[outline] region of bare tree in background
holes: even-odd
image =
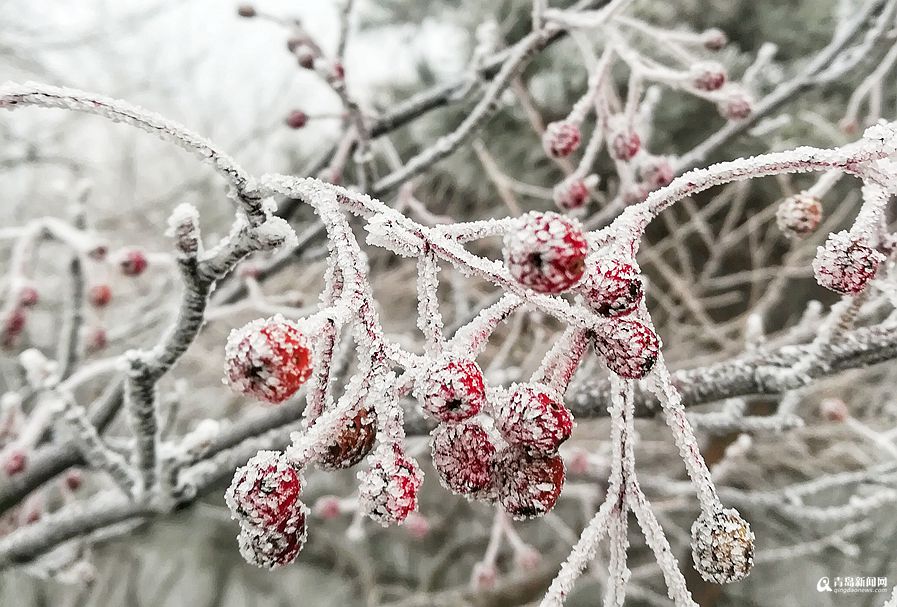
[[[78,88],[16,79],[0,86],[3,180],[10,195],[60,199],[0,228],[6,260],[0,314],[3,394],[0,409],[0,567],[9,581],[32,577],[75,604],[178,604],[182,594],[149,596],[145,583],[103,552],[129,549],[135,562],[147,562],[146,535],[199,512],[224,540],[206,549],[219,563],[203,597],[209,605],[262,601],[292,605],[296,593],[280,574],[303,566],[350,574],[353,590],[337,600],[372,605],[577,605],[620,605],[827,604],[840,598],[893,607],[897,441],[893,395],[897,288],[891,274],[897,248],[889,202],[897,190],[897,126],[892,122],[897,0],[833,2],[824,39],[783,51],[770,41],[738,53],[724,27],[704,26],[699,3],[682,2],[681,13],[649,1],[507,2],[466,12],[450,3],[387,2],[380,6],[345,0],[335,4],[335,39],[321,37],[298,10],[237,6],[240,28],[265,28],[266,52],[319,86],[324,111],[294,106],[272,122],[264,109],[244,137],[228,130],[224,145],[138,104],[139,85],[127,101]],[[396,35],[383,24],[426,28],[425,16],[468,27],[471,46],[460,74],[369,95],[353,86],[351,46]],[[213,173],[194,172],[170,145],[116,165],[114,186],[130,197],[144,172],[169,186],[138,227],[123,201],[101,204],[109,177],[41,126],[44,115],[27,108],[58,108],[59,130],[77,114],[93,115],[81,130],[100,129],[98,117],[145,131],[198,157]],[[20,72],[53,81],[53,70],[12,50],[8,61]],[[308,132],[323,122],[337,127],[305,140],[303,162],[278,137]],[[245,146],[261,141],[262,158],[285,166],[243,168]],[[173,544],[197,542],[202,529],[186,522]],[[57,187],[34,180],[49,165],[66,175]],[[184,566],[169,558],[160,570],[177,580]],[[303,598],[311,604],[331,604],[324,590]],[[188,177],[179,184],[164,178],[166,166]],[[103,138],[75,131],[71,137],[103,145]],[[123,22],[150,20],[164,5]]]

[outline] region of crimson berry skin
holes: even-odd
[[[307,539],[307,528],[308,510],[300,501],[297,507],[286,519],[276,526],[272,527],[260,527],[248,524],[242,524],[238,538],[239,551],[246,561],[261,568],[274,569],[293,563],[296,559],[304,546]]]
[[[234,515],[243,523],[259,527],[270,528],[278,526],[294,514],[301,506],[299,499],[302,483],[300,473],[286,461],[281,453],[270,451],[261,451],[235,472],[232,482],[225,495],[225,500]]]
[[[486,431],[477,422],[466,422],[461,424],[439,425],[431,434],[431,445],[432,461],[444,487],[457,494],[475,497],[488,492],[494,485],[494,459],[496,448]]]
[[[581,142],[581,133],[579,128],[575,123],[567,121],[557,121],[549,124],[546,129],[542,139],[543,147],[547,155],[553,158],[564,158],[570,156],[579,146]]]
[[[24,286],[19,292],[19,304],[28,308],[36,306],[40,299],[39,292],[33,286]]]
[[[638,270],[631,264],[617,259],[599,259],[591,269],[587,278],[583,284],[582,290],[589,307],[598,314],[607,317],[615,317],[628,314],[635,310],[643,299],[644,293]]]
[[[568,211],[581,208],[585,205],[589,198],[589,190],[584,180],[577,177],[572,177],[562,181],[553,188],[553,199],[558,208],[564,211]]]
[[[641,379],[651,371],[659,355],[661,344],[659,337],[652,329],[642,322],[623,318],[612,320],[602,324],[595,330],[594,342],[596,350],[610,370],[619,376],[628,379]]]
[[[337,422],[337,428],[330,440],[325,442],[321,448],[316,463],[319,468],[332,471],[349,468],[357,464],[370,453],[374,446],[376,435],[376,418],[373,408],[362,405]]]
[[[873,248],[862,243],[847,231],[830,234],[825,244],[817,248],[817,254],[812,264],[817,282],[824,287],[841,294],[856,294],[862,292],[875,276],[879,266],[886,257]]]
[[[619,132],[611,139],[611,152],[614,158],[623,161],[627,161],[632,159],[637,154],[641,147],[641,141],[639,135],[633,131],[627,132]]]
[[[546,385],[538,383],[512,384],[508,401],[495,409],[496,426],[506,441],[531,453],[548,454],[555,453],[559,446],[570,437],[574,424],[572,415],[563,402],[559,393]]]
[[[111,289],[108,285],[103,284],[92,287],[89,291],[88,298],[90,302],[94,307],[101,308],[107,306],[110,302],[112,298],[112,293]]]
[[[311,355],[304,336],[295,323],[286,320],[279,315],[266,319],[257,319],[230,333],[225,350],[225,382],[235,391],[274,404],[283,402],[295,393],[309,378],[312,372]]]
[[[304,112],[300,110],[293,110],[288,115],[285,121],[287,126],[293,129],[299,129],[304,127],[308,121],[308,115]]]
[[[429,415],[443,422],[451,423],[463,421],[479,413],[486,402],[486,389],[482,372],[475,361],[453,354],[445,354],[439,358],[427,372],[421,383],[419,390],[419,397],[424,411]]]
[[[574,219],[552,212],[530,212],[518,218],[512,228],[505,236],[503,252],[505,263],[515,280],[522,285],[541,293],[557,294],[566,291],[578,283],[584,275],[588,244],[579,222]]]
[[[146,256],[142,251],[136,250],[131,250],[126,252],[124,257],[120,263],[120,267],[123,274],[127,276],[134,277],[140,275],[146,270],[148,263]]]
[[[359,472],[359,502],[362,509],[370,518],[384,526],[403,523],[410,513],[417,510],[418,502],[418,493],[423,481],[423,474],[416,462],[405,454],[398,445],[382,444],[372,456],[374,462],[369,470]]]
[[[517,449],[511,448],[502,452],[496,459],[496,479],[499,504],[515,519],[520,520],[542,516],[553,509],[563,488],[565,477],[565,467],[562,459],[559,455],[539,456],[532,455]]]

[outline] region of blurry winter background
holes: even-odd
[[[521,574],[510,552],[502,553],[498,568],[516,582],[491,593],[464,595],[471,570],[485,549],[491,522],[490,508],[448,494],[429,476],[419,524],[386,530],[366,524],[362,541],[346,539],[350,517],[314,522],[309,545],[294,565],[270,574],[246,564],[238,554],[221,487],[188,509],[131,530],[93,548],[89,585],[40,579],[16,570],[0,573],[0,605],[190,606],[521,605],[537,601],[589,514],[607,471],[601,455],[607,424],[582,420],[566,453],[586,448],[594,455],[588,472],[571,480],[559,520],[526,522],[519,527],[543,560]],[[342,129],[338,98],[316,75],[299,67],[287,48],[288,29],[268,19],[240,19],[235,4],[224,0],[0,0],[0,80],[34,80],[122,98],[182,123],[213,141],[250,171],[305,174],[337,141]],[[208,239],[227,230],[233,214],[220,179],[188,154],[141,132],[93,117],[53,110],[28,109],[0,115],[0,227],[16,226],[45,215],[69,219],[75,184],[90,182],[86,221],[113,244],[164,252],[171,246],[163,234],[168,213],[181,201],[196,204]],[[723,360],[744,347],[745,312],[762,304],[769,333],[794,323],[812,298],[830,305],[836,298],[815,285],[809,266],[814,242],[792,257],[786,281],[776,271],[791,245],[776,232],[773,214],[782,197],[811,185],[815,177],[764,179],[726,190],[741,212],[728,220],[724,213],[707,218],[709,225],[733,230],[731,255],[715,255],[707,242],[662,243],[690,216],[673,213],[648,237],[661,253],[640,262],[653,283],[648,295],[674,368]],[[346,61],[347,87],[363,106],[382,111],[415,91],[466,76],[477,25],[494,19],[500,40],[511,44],[529,29],[529,0],[358,0]],[[720,590],[688,575],[701,605],[881,605],[879,594],[825,595],[815,589],[820,576],[885,576],[897,584],[897,520],[893,503],[826,526],[803,525],[793,511],[738,505],[756,531],[758,548],[808,547],[763,558],[747,581]],[[781,432],[759,432],[740,446],[718,473],[724,486],[765,492],[832,473],[863,469],[896,457],[854,427],[824,420],[817,412],[823,398],[844,398],[854,416],[878,432],[894,426],[896,411],[892,388],[897,366],[890,362],[868,371],[850,371],[804,392],[797,410],[806,425]],[[778,46],[774,59],[756,82],[757,98],[793,74],[830,40],[841,12],[862,4],[824,0],[732,2],[728,0],[640,0],[630,12],[661,26],[698,31],[718,26],[732,41],[717,57],[737,79],[767,41]],[[502,109],[478,137],[478,149],[469,145],[416,180],[415,196],[433,213],[463,219],[506,216],[510,211],[484,169],[484,149],[506,174],[535,187],[513,197],[523,209],[551,209],[550,190],[561,174],[545,157],[523,109],[510,92],[501,98]],[[894,42],[887,40],[869,50],[869,59],[834,83],[803,89],[758,127],[726,143],[708,161],[809,144],[830,147],[855,138],[837,129],[850,93]],[[108,354],[152,342],[176,308],[176,277],[164,263],[153,265],[139,281],[96,270],[113,288],[113,305],[104,311],[88,310],[87,325],[108,331]],[[166,384],[178,400],[184,429],[202,418],[235,419],[258,405],[236,397],[220,383],[223,343],[228,331],[259,313],[231,311],[212,321]],[[725,124],[711,103],[664,89],[657,104],[649,149],[658,154],[683,154]],[[573,42],[567,39],[548,50],[525,71],[524,80],[546,122],[564,115],[585,88],[586,75]],[[50,242],[37,252],[35,275],[41,276],[41,303],[30,318],[24,345],[52,353],[66,293],[66,254]],[[414,333],[414,267],[379,251],[371,259],[386,328],[398,335]],[[558,326],[533,314],[509,328],[518,345],[509,352],[486,352],[506,366],[489,371],[499,382],[515,378],[547,348]],[[257,1],[258,11],[301,21],[323,45],[334,44],[339,30],[339,2],[327,0]],[[389,136],[403,159],[455,126],[472,105],[463,101],[431,113]],[[265,281],[267,294],[294,292],[297,307],[315,302],[320,286],[319,257],[313,252]],[[661,421],[640,422],[640,466],[661,476],[685,478]],[[696,506],[686,496],[653,494],[684,568],[688,568],[687,531]],[[646,594],[631,596],[629,605],[657,604],[664,592],[638,539],[631,567],[644,566]],[[313,477],[312,494],[350,496],[353,473]],[[604,582],[602,568],[578,586],[570,605],[596,605]],[[848,217],[858,203],[845,181],[826,200]],[[0,352],[0,392],[15,384],[15,352]],[[846,503],[856,486],[838,486],[815,497],[820,505]],[[708,438],[708,461],[717,461],[736,435]],[[305,129],[284,126],[286,114],[297,108],[311,117]],[[705,298],[699,311],[682,304],[682,285]],[[885,117],[894,118],[893,81],[880,99]],[[700,289],[693,285],[708,258],[717,266]],[[299,233],[315,218],[302,209],[292,222]],[[468,294],[476,308],[491,295],[477,287]],[[595,169],[602,177],[613,172],[607,157]],[[895,483],[892,469],[874,482]],[[4,243],[0,256],[1,271],[9,253]],[[714,200],[710,195],[695,198],[699,206]]]

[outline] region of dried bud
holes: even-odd
[[[692,526],[692,551],[694,566],[704,580],[718,584],[735,582],[744,579],[750,572],[753,565],[754,543],[754,535],[749,526],[735,509],[725,509],[713,513],[703,512]]]
[[[244,4],[239,6],[237,12],[239,17],[247,18],[251,18],[257,16],[257,12],[254,6],[248,4]]]
[[[363,404],[336,422],[336,427],[331,438],[320,447],[316,463],[319,468],[326,470],[335,470],[348,468],[354,466],[370,453],[373,448],[377,432],[376,423],[376,418],[373,408]]]
[[[714,28],[703,31],[702,38],[703,44],[706,49],[713,51],[718,51],[725,47],[728,42],[728,39],[726,35],[721,29]]]

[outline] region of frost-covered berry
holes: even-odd
[[[705,48],[712,51],[718,51],[725,47],[728,42],[728,39],[726,35],[721,29],[714,28],[703,31],[701,38]]]
[[[141,250],[128,250],[120,262],[120,266],[121,270],[124,275],[133,277],[142,274],[147,267],[148,263],[146,256]]]
[[[651,190],[657,189],[670,184],[674,177],[674,170],[672,164],[668,158],[664,156],[648,156],[639,163],[638,174],[640,180],[645,186]]]
[[[63,479],[64,484],[69,491],[77,491],[83,485],[83,473],[78,469],[71,469],[64,474]]]
[[[507,442],[533,453],[548,454],[555,452],[561,444],[569,438],[573,427],[573,416],[563,403],[560,393],[545,385],[537,383],[512,384],[508,400],[496,408],[495,415],[496,426]]]
[[[696,89],[704,91],[715,91],[720,89],[725,83],[727,79],[726,69],[718,63],[714,62],[702,62],[694,64],[690,69],[689,74],[691,83]]]
[[[25,311],[22,307],[14,307],[3,321],[2,328],[0,332],[0,341],[4,348],[11,348],[17,341],[24,330],[27,323],[27,317]]]
[[[281,453],[270,451],[261,451],[236,471],[231,484],[225,494],[225,501],[232,512],[241,522],[260,527],[270,527],[278,525],[292,515],[302,506],[299,498],[302,482],[300,474],[293,466],[289,464]]]
[[[279,315],[266,319],[257,319],[230,333],[225,350],[225,382],[237,392],[275,404],[282,402],[294,394],[308,379],[312,373],[311,354],[305,338],[297,326]]]
[[[747,92],[739,88],[732,88],[717,104],[718,112],[725,118],[730,121],[746,120],[753,112],[753,100]]]
[[[804,238],[813,232],[819,225],[822,215],[821,201],[816,197],[806,193],[801,193],[787,198],[779,205],[776,215],[778,227],[787,238]]]
[[[582,291],[590,308],[602,316],[613,317],[628,314],[637,308],[642,299],[644,294],[639,272],[633,264],[616,258],[603,258],[597,260],[594,266],[590,268],[586,279],[583,284]]]
[[[88,299],[92,306],[100,308],[107,306],[110,302],[112,297],[112,292],[110,287],[105,284],[92,286],[88,293]]]
[[[418,492],[423,481],[423,474],[416,462],[404,453],[398,445],[381,444],[372,457],[373,463],[370,469],[359,472],[359,504],[363,511],[373,520],[384,526],[403,522],[409,514],[417,509],[417,500]]]
[[[544,515],[554,507],[563,487],[565,475],[565,470],[562,458],[558,455],[546,456],[535,456],[518,449],[510,448],[499,454],[496,463],[496,478],[499,504],[517,520]]]
[[[3,469],[5,474],[10,477],[21,473],[26,469],[28,459],[24,450],[16,448],[11,450],[4,454],[3,463]]]
[[[589,190],[584,179],[575,176],[571,176],[557,184],[553,189],[552,195],[555,203],[559,209],[566,211],[577,209],[583,207],[589,199]]]
[[[637,154],[641,147],[641,141],[639,135],[635,131],[625,130],[612,135],[610,148],[613,156],[618,160],[627,161],[631,159]]]
[[[86,339],[86,348],[88,353],[94,353],[104,349],[108,344],[108,338],[106,330],[101,327],[97,327],[90,330]]]
[[[735,509],[726,509],[715,512],[702,512],[692,527],[692,553],[695,568],[704,580],[718,584],[735,582],[745,578],[750,572],[753,565],[754,543],[754,535],[749,526]]]
[[[531,212],[518,218],[514,226],[505,236],[503,252],[505,262],[512,276],[522,285],[542,293],[560,293],[571,288],[582,278],[585,268],[585,261],[588,251],[588,244],[578,221],[553,212]]]
[[[259,527],[247,524],[241,525],[241,531],[238,537],[239,551],[247,562],[262,568],[273,569],[290,564],[296,560],[307,539],[307,521],[308,509],[300,503],[298,508],[293,511],[290,516],[275,527]]]
[[[319,448],[316,462],[319,468],[326,470],[335,470],[348,468],[355,465],[371,452],[376,438],[376,418],[373,408],[362,405],[339,420],[331,437]]]
[[[422,539],[428,535],[430,531],[430,522],[426,517],[416,512],[412,512],[407,518],[404,527],[411,536],[416,539]]]
[[[581,133],[579,127],[574,123],[567,121],[557,121],[549,124],[544,133],[542,139],[543,148],[548,155],[553,158],[563,158],[569,156],[579,147],[581,140]]]
[[[257,16],[257,12],[253,5],[248,4],[244,4],[239,6],[237,12],[239,17],[247,18],[251,18]]]
[[[432,460],[443,486],[455,493],[465,495],[474,495],[489,490],[493,484],[493,468],[495,452],[495,446],[485,430],[475,422],[466,422],[461,424],[439,425],[431,434],[431,446]]]
[[[285,120],[286,125],[293,129],[299,129],[305,126],[308,121],[308,115],[304,112],[300,110],[294,110],[290,112]]]
[[[429,415],[443,422],[458,422],[469,418],[479,413],[486,401],[486,391],[482,372],[474,360],[450,353],[442,355],[426,372],[419,382],[418,393],[424,411]]]
[[[342,513],[342,507],[339,497],[331,495],[323,496],[316,501],[313,507],[313,511],[316,516],[325,520],[330,520],[338,518]]]
[[[841,398],[826,398],[820,402],[819,411],[821,416],[828,421],[840,423],[846,421],[850,414],[847,404]]]
[[[642,322],[623,318],[601,324],[595,331],[595,346],[596,350],[610,370],[621,377],[628,379],[639,379],[645,377],[653,367],[658,357],[661,344],[658,336],[653,330]]]
[[[18,300],[19,298],[19,304],[25,307],[34,307],[38,303],[40,298],[39,293],[33,286],[25,286],[19,290]]]
[[[817,248],[817,253],[812,265],[817,282],[822,286],[841,294],[855,294],[864,290],[868,282],[876,275],[878,268],[884,257],[880,252],[860,242],[847,231],[830,234],[825,244]]]

